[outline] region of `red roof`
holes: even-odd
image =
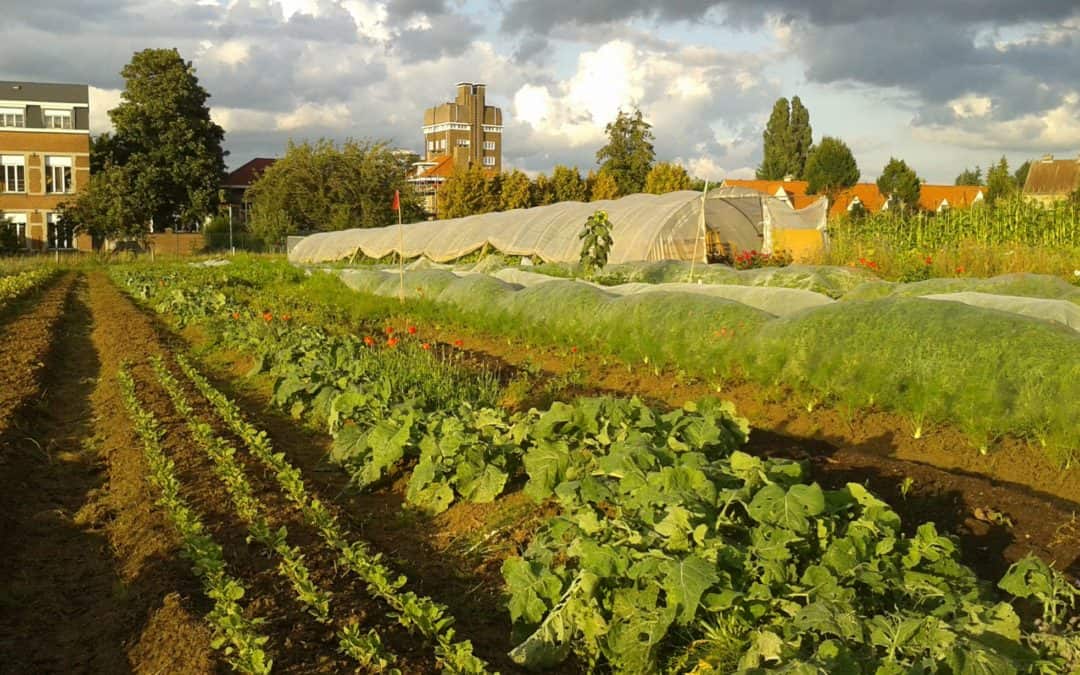
[[[970,207],[983,192],[983,188],[979,186],[965,186],[933,185],[922,184],[920,188],[919,204],[921,208],[930,211],[937,211],[942,204],[946,202],[950,208],[963,208]]]
[[[249,161],[229,174],[226,178],[223,184],[225,187],[238,188],[247,188],[270,166],[274,164],[277,160],[272,158],[256,158]]]
[[[724,185],[731,187],[740,187],[750,189],[767,194],[771,196],[777,196],[777,192],[782,188],[790,197],[795,196],[802,196],[807,195],[808,181],[800,181],[762,180],[746,179],[725,179]]]
[[[449,155],[446,156],[436,157],[432,160],[437,163],[418,176],[418,178],[448,178],[452,175],[454,167],[453,157]]]

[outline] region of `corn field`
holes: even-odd
[[[885,211],[859,218],[842,218],[830,224],[829,231],[833,244],[842,249],[849,249],[863,242],[873,242],[879,246],[883,245],[894,251],[909,251],[945,250],[965,245],[1004,246],[1017,245],[1054,249],[1080,249],[1080,205],[1074,201],[1065,201],[1046,206],[1015,198],[1000,201],[992,205],[980,205],[966,209],[949,209],[940,213]]]

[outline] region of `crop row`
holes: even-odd
[[[309,413],[321,407],[338,434],[335,452],[367,483],[412,455],[419,457],[408,490],[413,502],[438,510],[476,478],[474,467],[494,466],[496,495],[508,477],[525,472],[527,493],[539,500],[555,499],[562,513],[546,523],[522,557],[508,560],[503,569],[510,596],[509,607],[517,632],[528,636],[511,654],[520,664],[549,667],[573,653],[585,664],[605,663],[619,672],[643,672],[656,668],[802,668],[804,672],[899,672],[914,668],[961,671],[974,662],[998,672],[1056,672],[1080,663],[1075,623],[1068,623],[1078,592],[1057,571],[1030,557],[1012,568],[995,591],[959,562],[955,544],[926,522],[911,537],[902,533],[899,516],[858,484],[830,492],[805,482],[801,465],[755,458],[736,450],[745,441],[746,425],[730,408],[707,402],[662,415],[635,400],[584,399],[515,417],[465,401],[447,413],[407,398],[408,390],[352,370],[334,372],[332,361],[323,369],[285,349],[288,357],[262,364],[279,375],[278,403]],[[1006,600],[1009,596],[1033,598],[1045,607],[1043,630],[1031,632]],[[378,357],[402,347],[369,347],[370,373],[377,373]],[[309,353],[327,353],[326,344],[310,342]],[[291,393],[281,397],[280,384],[292,378]],[[229,334],[247,330],[239,318]],[[693,636],[689,649],[679,638]]]
[[[308,524],[319,532],[326,544],[336,551],[341,565],[358,575],[367,585],[371,593],[388,604],[396,613],[399,622],[408,629],[416,632],[436,643],[436,656],[449,672],[463,675],[488,673],[486,664],[473,654],[471,642],[455,640],[454,620],[443,605],[409,591],[401,591],[408,580],[384,564],[379,554],[373,554],[363,542],[349,540],[336,517],[322,502],[308,493],[300,471],[288,461],[283,453],[275,453],[266,434],[249,423],[235,404],[213,386],[184,357],[177,355],[177,362],[180,368],[213,407],[233,433],[242,440],[252,454],[273,472],[286,497],[297,507]],[[371,638],[352,632],[342,635],[343,648],[350,650],[366,649]]]
[[[222,649],[229,663],[237,671],[256,674],[270,673],[273,663],[264,648],[268,638],[258,633],[263,620],[246,618],[239,601],[246,595],[244,586],[227,572],[222,549],[207,532],[198,514],[182,496],[173,461],[166,456],[161,443],[163,432],[154,414],[143,407],[136,394],[134,380],[125,368],[118,372],[123,399],[144,447],[144,452],[150,471],[147,479],[161,494],[157,502],[165,511],[170,521],[179,534],[184,555],[192,562],[195,573],[202,580],[205,593],[215,604],[206,618],[214,632],[213,648]]]
[[[11,302],[36,287],[46,282],[57,274],[56,269],[40,267],[30,269],[17,273],[5,276],[0,276],[0,311]]]

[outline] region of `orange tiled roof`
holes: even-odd
[[[417,177],[424,178],[429,178],[433,177],[442,178],[449,178],[453,172],[454,166],[453,157],[449,155],[445,156],[437,157],[431,160],[437,162],[434,166],[428,169]]]
[[[724,186],[748,188],[771,196],[775,196],[778,190],[782,189],[791,196],[805,196],[807,193],[808,181],[753,180],[755,179],[724,179]]]
[[[809,206],[824,198],[824,195],[793,195],[791,198],[791,205],[793,209],[800,210]]]
[[[931,185],[923,184],[920,188],[919,204],[922,209],[930,211],[937,211],[944,201],[948,202],[950,208],[963,208],[970,207],[975,201],[979,194],[983,192],[983,188],[979,186],[963,186]]]
[[[829,217],[834,217],[846,214],[856,197],[866,210],[873,213],[880,211],[886,200],[875,183],[859,183],[839,193],[829,208]]]

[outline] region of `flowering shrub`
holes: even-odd
[[[793,259],[790,253],[782,250],[769,254],[760,252],[756,250],[738,252],[733,261],[734,268],[741,270],[768,267],[784,267],[792,264]]]

